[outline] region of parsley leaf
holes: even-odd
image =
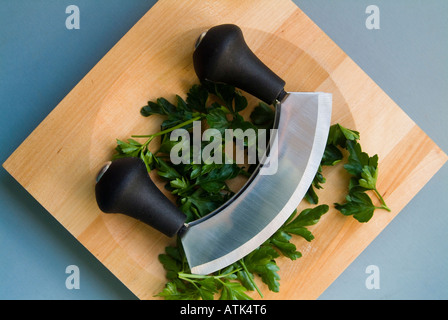
[[[311,209],[311,208],[303,210],[300,214],[296,216],[297,211],[295,210],[288,220],[284,224],[265,244],[269,243],[280,251],[285,256],[293,260],[301,257],[302,255],[296,248],[294,244],[289,242],[293,235],[297,235],[302,237],[309,242],[315,239],[313,235],[306,227],[316,224],[320,219],[322,215],[329,211],[328,205],[321,205]]]
[[[250,115],[250,118],[253,124],[257,126],[259,128],[263,128],[265,129],[272,128],[275,115],[275,113],[270,106],[265,103],[261,102],[260,102],[258,106],[254,108],[254,109]]]
[[[219,108],[217,108],[210,110],[210,111],[206,116],[206,120],[208,124],[211,128],[219,130],[222,135],[225,131],[225,129],[228,129],[230,125],[230,121],[227,118],[226,112]]]
[[[126,142],[117,139],[117,144],[116,151],[117,151],[119,155],[124,155],[133,157],[137,157],[139,152],[140,152],[142,146],[143,145],[133,139],[128,139],[128,141]]]
[[[166,284],[164,289],[159,293],[155,296],[162,297],[167,300],[197,300],[199,297],[197,290],[193,287],[188,287],[184,285],[180,280],[174,280],[176,281],[171,281]]]
[[[315,239],[313,235],[307,231],[305,227],[311,226],[317,224],[320,219],[324,214],[328,212],[330,206],[326,205],[321,205],[314,208],[309,208],[302,211],[296,218],[291,221],[288,221],[279,229],[290,234],[300,235],[308,241]]]
[[[160,158],[156,158],[156,165],[158,170],[157,171],[158,175],[168,180],[181,179],[182,177],[177,171],[175,168],[169,165],[163,160]]]
[[[239,175],[242,169],[235,164],[222,164],[215,167],[215,169],[208,173],[197,177],[196,181],[196,185],[200,186],[205,190],[210,193],[217,193],[224,189],[228,190],[227,186],[226,181],[234,178]]]
[[[378,208],[374,206],[370,197],[362,190],[358,188],[353,188],[350,192],[346,197],[346,203],[342,204],[335,203],[335,207],[344,215],[353,215],[354,218],[360,222],[367,222],[373,217],[374,210]]]
[[[359,185],[364,188],[370,190],[375,190],[376,188],[376,184],[378,176],[378,168],[373,166],[364,166],[362,170],[361,177],[362,177],[359,181]]]
[[[359,140],[360,136],[359,132],[352,130],[346,128],[339,124],[335,124],[330,127],[329,136],[327,141],[327,145],[339,146],[346,149],[346,145],[347,141],[355,141]]]
[[[183,203],[180,209],[188,216],[187,222],[200,218],[217,209],[229,199],[223,195],[217,194],[210,194],[206,192],[202,189],[196,189],[191,195],[187,195],[182,198],[181,202]]]
[[[252,300],[245,292],[246,290],[247,289],[238,282],[223,281],[221,284],[222,284],[222,292],[220,298],[220,300]]]
[[[322,174],[322,165],[320,165],[316,174],[314,178],[313,179],[312,183],[307,191],[305,195],[305,199],[311,204],[317,204],[318,202],[318,196],[315,190],[316,189],[321,189],[323,188],[321,184],[326,182],[326,180]]]
[[[368,153],[362,152],[361,145],[357,142],[351,141],[347,141],[347,149],[349,152],[348,163],[344,165],[344,168],[351,174],[356,177],[361,177],[362,172],[364,167],[367,166],[371,167],[374,169],[376,169],[378,165],[378,156],[374,155],[373,157],[369,157]]]
[[[270,246],[265,246],[263,245],[256,249],[248,255],[243,259],[246,266],[249,272],[255,273],[261,276],[263,282],[267,284],[270,290],[275,292],[279,292],[279,283],[280,277],[278,274],[279,268],[275,262],[275,258],[279,257],[279,255],[275,249]]]
[[[204,113],[206,112],[206,104],[209,96],[209,92],[208,91],[204,86],[198,85],[197,84],[192,86],[187,95],[186,103],[190,108],[198,111]]]
[[[336,204],[336,208],[345,215],[352,215],[360,222],[367,222],[372,218],[373,214],[376,209],[382,209],[390,211],[383,198],[377,189],[376,186],[378,175],[378,154],[371,157],[366,153],[362,151],[361,145],[357,142],[347,140],[346,145],[349,154],[348,163],[343,166],[353,177],[350,181],[349,193],[346,197],[346,204]],[[381,202],[381,206],[375,206],[366,191],[372,189]]]

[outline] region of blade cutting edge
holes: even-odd
[[[320,164],[325,148],[331,121],[332,95],[328,93],[289,93],[277,108],[278,125],[276,137],[278,148],[276,152],[270,152],[270,157],[277,156],[278,169],[276,173],[271,175],[255,175],[226,205],[205,217],[190,224],[185,233],[180,236],[192,274],[210,274],[239,260],[254,250],[277,231],[297,207],[305,195],[314,178]]]

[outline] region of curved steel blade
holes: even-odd
[[[278,149],[268,153],[272,163],[273,157],[277,157],[278,168],[274,174],[256,174],[242,189],[238,194],[221,208],[207,216],[190,224],[185,233],[180,236],[192,274],[209,274],[225,267],[244,257],[259,246],[277,231],[297,207],[305,195],[314,178],[320,164],[325,148],[329,130],[331,117],[332,95],[325,93],[289,93],[277,108],[276,113],[278,123],[277,138]]]

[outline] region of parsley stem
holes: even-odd
[[[381,195],[375,187],[373,190],[381,202],[381,207],[375,207],[378,209],[383,209],[389,211],[387,212],[391,212],[391,209],[386,205],[385,201]]]
[[[154,137],[150,137],[142,146],[141,149],[144,150],[144,148],[148,146],[148,144],[152,141]]]
[[[148,135],[132,135],[133,138],[149,138],[163,135],[172,131],[183,127],[195,121],[197,121],[201,119],[202,118],[201,116],[197,116],[197,117],[191,119],[184,122],[180,124],[162,131],[158,132],[154,134]]]
[[[203,275],[191,274],[182,272],[178,272],[178,277],[181,279],[189,281],[189,279],[202,279],[213,278],[215,279],[224,278],[232,274],[241,270],[242,269],[237,269],[228,273],[214,276],[215,275]]]

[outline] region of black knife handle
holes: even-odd
[[[124,214],[139,220],[151,226],[170,237],[174,236],[183,228],[186,217],[157,187],[150,178],[145,165],[141,159],[137,158],[123,158],[112,161],[107,169],[107,166],[99,174],[95,188],[96,199],[99,207],[104,213],[119,213]]]
[[[245,42],[242,31],[238,26],[230,24],[215,26],[210,29],[198,39],[193,56],[194,67],[197,75],[200,81],[206,80],[217,83],[224,83],[232,85],[249,93],[269,104],[273,104],[277,100],[281,101],[285,94],[284,88],[285,82],[266,66],[250,49]]]

